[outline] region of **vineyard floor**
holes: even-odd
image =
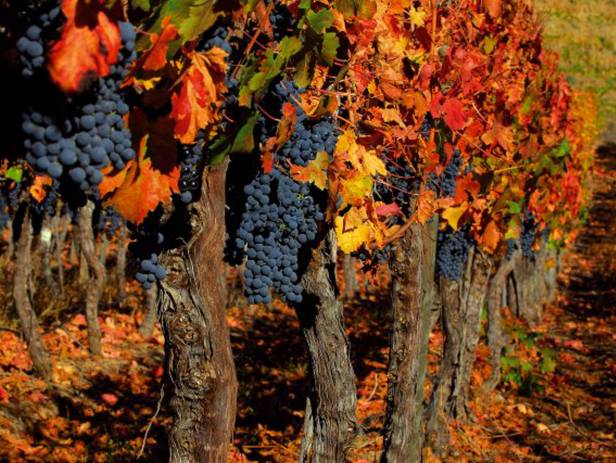
[[[564,258],[559,302],[545,311],[542,323],[531,330],[516,320],[510,320],[516,345],[507,356],[504,383],[493,393],[481,394],[481,385],[490,374],[486,346],[480,346],[472,380],[474,396],[470,405],[474,419],[469,423],[451,425],[453,447],[448,462],[616,462],[616,233],[616,147],[600,150],[599,164],[604,174],[596,177],[595,194],[588,222],[569,255]],[[139,297],[129,297],[121,306],[102,310],[104,358],[92,359],[87,352],[84,316],[72,310],[50,325],[44,338],[54,360],[52,385],[31,377],[26,347],[13,330],[0,330],[0,461],[89,462],[136,462],[147,429],[148,437],[141,461],[166,462],[163,427],[169,420],[163,408],[157,413],[163,357],[161,332],[145,340],[136,330],[141,318]],[[232,461],[297,462],[306,388],[307,361],[294,312],[281,304],[247,307],[240,296],[232,298],[228,314],[240,385],[237,426]],[[378,461],[381,440],[379,434],[385,407],[389,320],[387,312],[387,275],[382,274],[369,283],[360,281],[361,295],[346,304],[345,315],[358,382],[358,414],[362,432],[356,437],[350,458],[354,463]],[[437,367],[443,339],[438,330],[430,338],[430,362],[426,393]],[[428,455],[427,461],[440,461]]]

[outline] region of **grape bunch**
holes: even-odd
[[[272,27],[275,41],[279,41],[291,31],[294,29],[294,20],[287,6],[279,1],[272,0],[274,4],[269,16],[270,23]]]
[[[515,252],[519,249],[516,240],[512,239],[507,239],[506,242],[506,260],[510,260]]]
[[[244,284],[250,303],[265,303],[271,301],[270,289],[280,292],[286,301],[298,303],[302,301],[302,289],[299,283],[299,252],[302,246],[315,239],[317,232],[317,222],[323,220],[323,214],[311,195],[309,185],[295,181],[279,170],[273,169],[270,174],[260,173],[244,189],[247,196],[247,202],[235,243],[238,248],[244,249],[247,257],[244,275]]]
[[[59,183],[54,180],[50,186],[46,190],[46,194],[41,202],[33,202],[33,211],[38,215],[42,217],[51,217],[55,215],[57,205],[59,201]]]
[[[536,237],[538,225],[535,221],[533,215],[527,211],[524,216],[522,222],[522,230],[520,236],[520,247],[522,251],[523,256],[531,260],[535,258],[535,253],[533,249],[533,245]]]
[[[4,230],[10,221],[9,206],[8,201],[3,188],[0,191],[0,231]]]
[[[468,251],[474,244],[472,240],[468,236],[467,229],[462,229],[455,231],[448,229],[438,232],[437,239],[437,251],[436,262],[437,274],[450,280],[459,281],[462,277],[468,256]]]
[[[108,236],[113,236],[116,232],[122,225],[122,218],[119,214],[114,207],[99,208],[98,213],[95,219],[96,229],[100,232],[107,232]]]
[[[297,115],[295,130],[288,141],[274,155],[275,166],[270,173],[258,172],[244,187],[243,194],[246,198],[242,215],[238,225],[234,244],[237,251],[245,255],[244,285],[250,303],[266,303],[271,301],[271,290],[277,291],[287,302],[296,303],[302,302],[301,271],[300,255],[303,247],[316,239],[318,224],[324,217],[321,207],[321,199],[309,184],[298,182],[291,178],[287,169],[288,163],[306,166],[321,150],[332,156],[337,138],[337,130],[330,120],[310,121],[299,105],[300,90],[294,83],[284,80],[273,86],[273,91],[263,99],[262,104],[267,107],[267,115],[262,115],[257,125],[261,142],[265,143],[269,137],[274,136],[277,126],[269,117],[279,118],[283,104],[288,101],[295,106]]]
[[[158,257],[156,253],[151,253],[149,257],[141,259],[140,258],[139,269],[135,276],[136,280],[140,283],[144,289],[150,289],[155,282],[163,279],[166,275],[166,270],[158,262]]]
[[[201,42],[196,48],[201,51],[206,51],[212,48],[217,47],[223,50],[229,55],[232,53],[232,48],[227,38],[229,34],[228,28],[224,26],[220,26],[213,29]]]
[[[452,157],[441,175],[437,177],[436,175],[432,174],[429,175],[427,185],[429,189],[439,193],[439,197],[451,197],[455,196],[457,176],[458,178],[462,164],[461,152],[457,149],[454,149]]]
[[[16,46],[20,56],[20,62],[22,66],[22,76],[26,78],[32,77],[37,71],[43,68],[45,62],[46,48],[46,43],[50,35],[56,33],[64,19],[64,17],[59,6],[55,6],[48,11],[44,13],[29,11],[27,20],[29,25],[24,35],[17,40]]]
[[[95,190],[103,177],[101,170],[112,162],[116,169],[122,169],[127,161],[135,158],[130,131],[125,125],[123,116],[128,113],[129,107],[124,101],[120,90],[120,86],[128,71],[128,67],[135,58],[134,44],[136,36],[133,26],[128,23],[120,23],[121,36],[123,45],[117,63],[111,67],[110,75],[98,79],[92,91],[75,100],[67,110],[67,114],[57,115],[48,114],[43,111],[29,110],[23,114],[22,130],[25,136],[24,145],[27,160],[36,171],[47,174],[54,179],[59,179],[64,173],[85,192]]]
[[[430,135],[430,131],[433,123],[433,121],[432,117],[430,113],[426,113],[422,122],[421,128],[420,129],[420,133],[423,139],[426,140],[428,139]]]
[[[376,192],[379,199],[387,203],[395,202],[400,208],[404,215],[408,216],[410,212],[410,203],[411,193],[418,191],[420,186],[420,179],[417,175],[415,170],[403,156],[395,160],[389,157],[387,150],[382,153],[382,158],[388,172],[387,177],[382,178],[377,181]]]

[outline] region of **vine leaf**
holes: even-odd
[[[178,37],[178,31],[175,25],[169,22],[170,18],[165,18],[162,25],[162,30],[160,34],[152,33],[150,37],[151,47],[145,55],[141,67],[147,71],[153,71],[162,69],[167,63],[167,55],[170,42],[175,41]]]
[[[223,94],[226,88],[224,84],[224,77],[227,66],[225,59],[228,53],[219,48],[215,47],[203,53],[194,52],[190,53],[191,63],[180,79],[181,84],[178,92],[174,93],[171,98],[172,108],[171,116],[175,123],[175,136],[181,143],[188,144],[195,141],[199,129],[207,127],[218,121],[220,117],[219,109],[224,99]]]
[[[74,93],[85,89],[94,78],[107,75],[110,70],[110,66],[116,62],[121,43],[119,28],[107,15],[100,5],[96,2],[89,3],[84,0],[62,0],[62,10],[66,19],[60,38],[52,47],[49,53],[48,68],[52,80],[66,93]]]
[[[448,98],[444,95],[439,93],[433,98],[430,110],[433,117],[438,118],[442,118],[448,127],[453,130],[461,130],[465,127],[466,117],[462,103],[456,98]]]
[[[99,186],[101,197],[105,198],[105,205],[112,205],[126,220],[135,224],[142,223],[146,216],[160,204],[169,202],[173,193],[179,192],[178,183],[180,172],[178,165],[167,173],[163,173],[159,170],[152,167],[152,160],[146,156],[149,135],[145,135],[141,140],[137,159],[130,161],[126,168],[113,175],[105,175],[103,181]]]
[[[329,155],[324,151],[319,151],[314,160],[310,161],[305,167],[296,165],[292,165],[290,171],[293,178],[298,181],[303,182],[312,182],[318,189],[325,190],[327,183],[327,171],[329,164]]]
[[[496,222],[493,220],[488,223],[482,236],[481,237],[480,243],[484,249],[491,253],[495,251],[500,241],[501,237],[501,233]]]

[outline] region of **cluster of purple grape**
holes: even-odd
[[[274,4],[269,16],[270,23],[272,27],[273,31],[274,40],[279,41],[292,30],[294,30],[295,21],[287,6],[279,1],[271,0]]]
[[[100,232],[106,232],[110,236],[114,236],[119,229],[123,223],[122,217],[118,213],[115,208],[111,206],[112,207],[99,208],[98,213],[95,219],[96,229]]]
[[[462,164],[461,152],[457,149],[455,149],[451,159],[440,176],[432,174],[429,175],[427,184],[428,188],[438,193],[440,197],[451,197],[455,196],[457,178],[458,178]]]
[[[535,252],[533,249],[533,245],[537,236],[538,225],[530,212],[526,211],[523,217],[522,224],[522,229],[519,240],[522,253],[523,256],[528,259],[534,260],[535,256]]]
[[[45,61],[46,44],[49,36],[56,33],[61,25],[64,21],[64,17],[59,6],[56,6],[41,14],[38,9],[28,9],[27,13],[29,25],[23,36],[18,39],[16,45],[20,55],[20,62],[22,66],[22,76],[26,78],[30,78],[39,70],[43,68]]]
[[[459,281],[464,273],[464,267],[467,261],[469,249],[474,245],[473,240],[469,238],[467,228],[463,228],[456,231],[447,228],[446,230],[439,231],[437,237],[437,245],[436,268],[438,274],[450,280]]]
[[[268,114],[278,117],[285,102],[289,102],[295,106],[297,115],[295,130],[290,139],[275,155],[276,167],[269,173],[258,172],[244,188],[243,193],[246,199],[234,244],[237,251],[245,255],[244,286],[250,303],[266,303],[271,301],[271,291],[277,291],[286,302],[297,303],[302,302],[301,271],[302,263],[300,258],[302,248],[317,238],[318,224],[324,217],[318,197],[309,184],[295,181],[286,170],[287,162],[304,166],[316,157],[318,151],[324,151],[331,156],[336,145],[337,130],[331,121],[323,120],[315,123],[311,122],[299,106],[300,89],[292,82],[282,81],[273,86],[273,91],[263,100]],[[263,116],[257,124],[262,143],[275,133],[276,125],[267,117]]]
[[[132,147],[131,133],[125,125],[123,116],[128,113],[129,107],[124,101],[119,87],[127,74],[129,66],[136,56],[134,50],[136,34],[133,26],[128,23],[119,23],[123,47],[116,63],[108,76],[99,79],[91,90],[74,101],[66,115],[49,114],[42,111],[31,110],[24,113],[22,128],[25,138],[26,159],[37,171],[45,173],[54,179],[59,179],[66,172],[71,180],[84,192],[94,192],[104,176],[100,170],[112,163],[118,169],[122,169],[127,161],[135,158],[135,152]]]

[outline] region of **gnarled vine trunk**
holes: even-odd
[[[441,277],[439,283],[441,296],[443,325],[446,336],[442,361],[437,381],[432,396],[428,412],[428,437],[430,446],[438,453],[442,452],[448,444],[447,419],[452,418],[463,420],[467,419],[467,403],[471,372],[475,356],[475,352],[479,337],[480,318],[485,299],[491,268],[491,260],[479,250],[470,249],[465,272],[461,281],[454,281]]]
[[[15,250],[15,262],[13,296],[16,308],[27,344],[35,373],[46,380],[51,378],[51,360],[42,339],[36,314],[32,306],[28,287],[28,283],[32,269],[31,249],[32,241],[32,228],[28,206],[22,205],[13,225],[15,227],[14,235],[17,239]]]
[[[507,343],[507,338],[502,325],[503,293],[506,291],[508,278],[521,257],[520,251],[515,251],[509,259],[505,258],[501,259],[494,274],[490,280],[486,300],[488,321],[487,340],[491,353],[490,361],[492,368],[491,376],[484,385],[483,389],[486,393],[491,391],[497,386],[500,381],[500,364],[502,356],[502,351]]]
[[[343,262],[344,289],[344,293],[346,298],[351,299],[359,292],[359,285],[357,277],[357,273],[354,265],[354,261],[353,257],[349,254],[344,254],[342,264]]]
[[[343,308],[339,296],[336,281],[336,257],[337,249],[335,231],[329,231],[314,251],[307,269],[302,279],[304,289],[303,300],[296,309],[309,353],[311,385],[305,417],[301,461],[315,463],[345,461],[345,454],[351,443],[357,430],[356,411],[356,390],[355,377],[350,357],[350,349],[343,322]]]
[[[427,363],[429,336],[432,326],[432,309],[434,305],[435,288],[434,279],[436,240],[438,221],[434,219],[425,225],[414,224],[394,246],[390,267],[392,275],[392,301],[393,323],[388,374],[388,382],[387,409],[384,428],[384,447],[381,462],[420,462],[423,443],[423,392]]]
[[[85,261],[80,264],[85,266],[88,278],[85,304],[89,346],[90,352],[94,355],[102,355],[102,346],[101,344],[102,334],[98,318],[98,306],[104,290],[106,272],[105,267],[100,261],[97,254],[92,225],[92,217],[94,209],[94,204],[89,200],[86,205],[79,209],[79,217],[78,230],[81,255]]]
[[[139,329],[140,334],[144,337],[150,337],[153,333],[156,322],[158,318],[157,297],[158,290],[156,286],[153,286],[145,291],[145,308],[143,321]]]
[[[226,288],[223,252],[225,241],[225,179],[227,162],[220,166],[204,169],[201,199],[189,206],[186,219],[177,222],[189,226],[185,241],[178,240],[178,246],[162,254],[161,262],[167,269],[167,277],[159,284],[158,305],[165,341],[166,371],[166,392],[173,421],[169,434],[170,463],[226,463],[235,423],[237,383],[228,327],[225,319],[226,299]]]

